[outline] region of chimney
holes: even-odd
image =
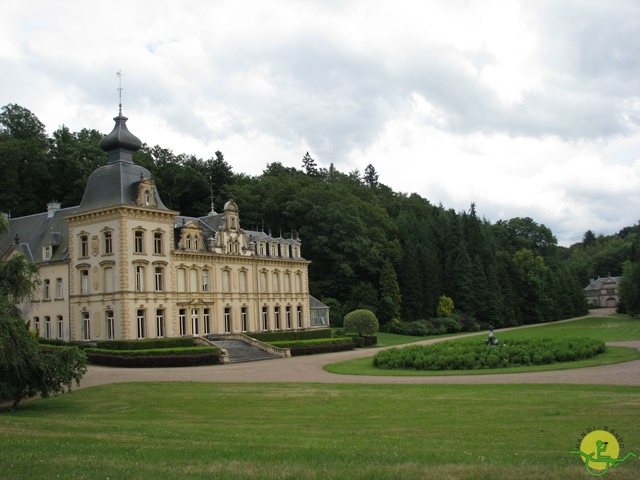
[[[59,209],[60,211],[61,203],[54,200],[47,204],[47,218],[52,218]]]

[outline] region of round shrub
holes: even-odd
[[[343,327],[346,332],[356,333],[360,336],[368,335],[369,336],[375,335],[379,329],[379,323],[377,318],[374,313],[368,310],[360,309],[362,310],[356,310],[349,313],[344,317],[344,325]]]

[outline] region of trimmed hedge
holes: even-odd
[[[392,324],[392,332],[400,335],[419,336],[441,335],[451,333],[456,333],[464,331],[478,331],[480,327],[473,317],[456,313],[450,317],[425,319],[408,322],[400,322]]]
[[[97,342],[96,347],[101,349],[114,350],[140,350],[166,348],[170,348],[193,347],[193,337],[178,337],[176,338],[162,338],[154,339],[132,340],[109,340]]]
[[[353,343],[342,343],[340,344],[332,344],[318,345],[308,346],[294,347],[290,349],[291,356],[297,356],[310,355],[333,352],[352,350],[357,346]]]
[[[153,349],[131,350],[123,350],[117,351],[116,355],[123,356],[186,356],[213,353],[219,354],[221,350],[217,347],[212,347],[202,346],[200,347],[189,347],[171,348]],[[87,348],[84,353],[91,354],[96,354],[113,355],[115,350],[98,348]]]
[[[155,356],[151,355],[131,356],[112,354],[87,353],[87,357],[92,364],[117,367],[140,368],[165,367],[182,367],[219,364],[219,354],[215,353],[200,354],[194,355],[175,355]]]
[[[298,347],[317,346],[337,344],[349,344],[353,343],[352,339],[348,337],[341,338],[326,338],[320,339],[283,341],[273,342],[269,342],[270,345],[281,348],[293,348]]]
[[[266,343],[286,341],[307,340],[325,338],[332,338],[331,329],[326,329],[318,329],[298,331],[267,332],[265,333],[253,333],[249,335],[252,338]]]
[[[374,357],[374,366],[383,369],[408,369],[433,371],[446,370],[465,370],[502,368],[525,365],[539,365],[588,359],[606,351],[605,343],[601,340],[588,338],[566,339],[543,339],[509,340],[496,347],[490,347],[476,340],[440,343],[424,346],[417,345],[400,348],[393,348],[379,352]]]

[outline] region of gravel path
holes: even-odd
[[[514,383],[561,384],[591,384],[640,386],[640,360],[621,364],[579,369],[527,373],[456,376],[424,376],[416,377],[339,375],[326,372],[322,369],[324,365],[352,359],[372,356],[380,349],[359,349],[351,351],[237,364],[180,368],[153,368],[133,369],[96,366],[89,366],[88,371],[81,381],[81,388],[113,383],[149,381],[155,382],[164,381],[221,382],[241,383],[300,382],[322,383],[413,384],[497,384]],[[640,349],[640,340],[626,342],[610,342],[609,345],[626,346]],[[613,309],[591,311],[590,316],[605,316],[613,313]],[[422,344],[434,343],[443,339],[437,339],[418,342]],[[534,328],[539,325],[534,325],[515,328]],[[512,329],[502,329],[495,332],[507,331]]]

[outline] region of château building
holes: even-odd
[[[5,259],[21,253],[38,265],[42,284],[38,293],[22,310],[33,329],[38,329],[42,337],[89,341],[112,339],[135,339],[230,333],[296,330],[328,326],[328,308],[310,296],[308,288],[308,261],[301,257],[301,241],[297,238],[275,238],[262,232],[241,229],[238,205],[230,199],[219,214],[212,209],[207,216],[198,218],[182,216],[164,205],[148,170],[133,163],[133,153],[141,147],[141,141],[127,130],[126,118],[120,113],[115,119],[114,130],[99,143],[108,156],[108,163],[96,169],[90,176],[80,205],[67,208],[51,201],[46,212],[9,220],[9,232],[0,238],[0,258]]]
[[[610,275],[604,278],[590,279],[589,285],[588,285],[583,289],[588,303],[590,307],[616,307],[619,302],[619,284],[622,278],[623,277],[613,277]]]

